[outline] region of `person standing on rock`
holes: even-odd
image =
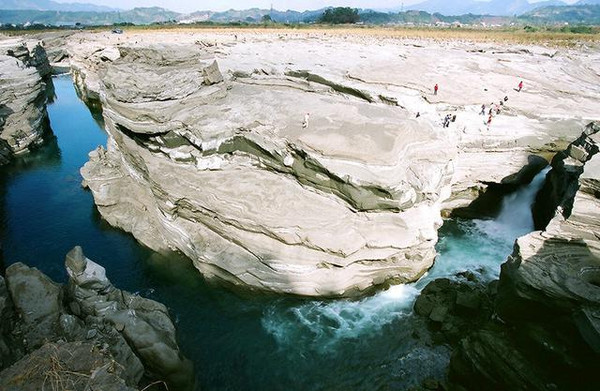
[[[521,80],[518,85],[518,90],[516,91],[520,92],[522,90],[523,86],[523,81]]]
[[[439,88],[437,82],[434,87],[434,95],[437,95],[438,91]]]
[[[444,119],[443,123],[443,127],[445,128],[449,127],[450,122],[452,117],[451,116],[450,114],[447,114]]]
[[[309,124],[310,113],[306,113],[304,117],[304,120],[302,124],[302,128],[308,128]]]

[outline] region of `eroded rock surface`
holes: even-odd
[[[7,269],[6,282],[8,289],[4,289],[4,280],[0,278],[0,363],[4,369],[20,358],[16,364],[0,373],[0,389],[34,389],[45,381],[69,385],[69,389],[86,390],[95,385],[103,389],[128,390],[137,387],[142,379],[155,379],[165,382],[171,390],[190,390],[193,385],[193,365],[182,356],[175,338],[175,328],[164,305],[115,288],[107,278],[103,267],[86,258],[80,248],[76,247],[65,257],[69,281],[66,286],[56,284],[38,270],[17,262]],[[31,383],[24,388],[22,374],[38,366],[40,371],[26,379]]]
[[[555,152],[561,151],[589,120],[597,118],[596,102],[600,95],[597,80],[597,47],[554,52],[542,47],[519,48],[493,43],[424,42],[365,34],[295,32],[234,34],[191,31],[187,33],[128,34],[125,38],[104,34],[79,34],[69,41],[69,52],[74,80],[84,101],[102,105],[110,139],[107,150],[95,151],[82,173],[105,220],[134,234],[138,240],[157,250],[177,249],[189,256],[204,274],[256,288],[307,295],[348,295],[391,279],[402,282],[414,280],[431,264],[440,208],[445,213],[469,205],[495,184],[505,192],[528,181]],[[482,103],[494,110],[494,120],[489,130],[484,123],[488,115],[480,115]],[[443,117],[457,115],[448,128],[440,127]],[[434,97],[430,88],[439,82],[441,91]],[[526,87],[520,92],[513,90],[522,78]]]
[[[48,79],[51,71],[45,51],[39,42],[24,42],[18,39],[0,39],[0,164],[5,164],[18,154],[24,153],[43,142],[43,136],[50,129],[46,110],[47,94],[47,84],[52,82]]]
[[[73,55],[76,82],[87,99],[100,98],[109,137],[108,150],[96,149],[81,172],[103,217],[110,223],[133,233],[142,242],[155,250],[178,249],[188,256],[204,274],[260,289],[304,295],[350,295],[393,279],[404,283],[418,278],[433,262],[440,218],[440,202],[449,195],[450,163],[454,153],[449,137],[427,123],[408,118],[408,113],[383,104],[374,104],[340,90],[332,90],[321,78],[313,82],[279,72],[224,77],[212,53],[194,46],[157,45],[140,47],[119,47],[119,57],[107,55],[108,47],[83,58]],[[301,125],[306,111],[315,119]]]

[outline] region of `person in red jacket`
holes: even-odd
[[[519,93],[522,89],[523,87],[523,81],[519,81],[521,82],[518,84],[518,91]]]
[[[434,95],[437,95],[438,89],[438,84],[436,83],[434,87]]]

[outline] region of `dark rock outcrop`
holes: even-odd
[[[600,144],[600,128],[596,122],[588,125],[582,135],[563,152],[554,159],[543,203],[537,207],[545,213],[545,231],[534,232],[517,239],[513,252],[502,266],[496,298],[491,311],[477,314],[488,319],[481,321],[476,318],[461,331],[466,337],[459,340],[446,338],[454,347],[448,375],[449,388],[460,390],[537,390],[597,390],[597,374],[600,370],[600,156],[597,152]],[[461,284],[437,279],[423,291],[424,297],[417,300],[415,311],[442,325],[441,329],[452,329],[455,303],[464,288]],[[489,297],[489,293],[482,290],[476,292],[482,301]]]
[[[560,206],[566,218],[571,214],[572,204],[576,192],[579,187],[578,179],[583,171],[584,164],[598,151],[598,145],[589,136],[597,133],[600,129],[599,123],[590,123],[580,137],[571,144],[566,150],[555,155],[551,164],[553,169],[550,171],[543,188],[538,194],[534,207],[533,213],[535,228],[541,230],[545,229],[548,224],[555,214],[556,209]]]
[[[135,391],[135,388],[127,386],[123,378],[123,373],[127,370],[116,363],[108,351],[94,343],[78,341],[79,342],[69,342],[47,343],[40,348],[23,358],[0,374],[0,386],[3,391],[7,391],[72,390],[100,390],[123,391]]]
[[[427,318],[431,329],[434,333],[434,338],[439,342],[458,342],[466,333],[479,327],[488,320],[493,311],[492,305],[495,294],[496,284],[485,285],[477,281],[475,275],[469,272],[460,274],[461,280],[454,280],[443,278],[434,280],[425,287],[415,302],[414,309],[417,314]]]
[[[193,369],[191,363],[183,357],[177,345],[174,326],[164,305],[115,288],[106,277],[104,268],[85,257],[80,247],[76,247],[66,256],[66,266],[69,276],[68,285],[56,284],[37,269],[18,263],[11,265],[6,272],[6,285],[0,277],[0,368],[5,368],[19,359],[13,366],[0,374],[0,389],[42,389],[35,387],[45,380],[69,385],[72,389],[87,390],[99,385],[101,389],[129,390],[151,380],[161,380],[172,390],[190,390],[193,385]],[[40,367],[42,372],[32,377],[32,383],[23,388],[19,375],[34,367]],[[78,373],[82,378],[71,376]]]

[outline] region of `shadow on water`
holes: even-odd
[[[53,104],[56,98],[56,93],[54,85],[53,78],[51,77],[47,77],[44,81],[46,84],[45,94],[48,104]]]

